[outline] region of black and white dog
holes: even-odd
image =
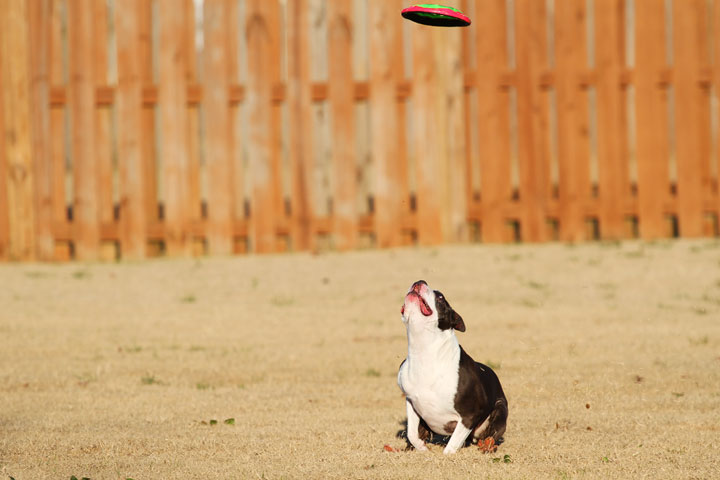
[[[408,346],[408,356],[399,369],[398,384],[406,397],[407,421],[407,438],[414,448],[420,451],[427,451],[425,441],[430,437],[430,430],[441,435],[451,435],[443,454],[453,454],[468,441],[485,440],[485,445],[498,443],[505,431],[508,412],[507,400],[497,376],[490,367],[474,361],[460,346],[454,331],[465,332],[465,325],[461,316],[454,311],[440,291],[430,289],[425,281],[421,280],[414,283],[406,296],[401,312],[403,322],[407,328]]]

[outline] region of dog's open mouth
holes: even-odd
[[[423,297],[415,292],[410,292],[406,298],[414,297],[418,299],[421,312],[424,316],[429,316],[433,314],[432,310],[427,303]],[[405,305],[404,303],[401,309],[401,314],[404,314],[405,309]],[[407,304],[407,299],[406,302]]]

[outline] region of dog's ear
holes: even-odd
[[[442,293],[436,290],[435,292],[436,302],[436,306],[438,313],[438,326],[441,330],[445,330],[451,328],[461,332],[464,332],[466,328],[462,318],[449,304]]]
[[[452,313],[453,328],[458,331],[463,332],[465,332],[466,328],[464,322],[462,318],[458,313],[453,310]]]

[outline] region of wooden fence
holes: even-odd
[[[720,199],[718,192],[718,88],[720,84],[720,0],[467,0],[447,3],[459,6],[474,19],[469,29],[446,29],[418,26],[400,18],[400,0],[2,0],[0,24],[0,259],[140,258],[165,253],[170,255],[358,248],[471,241],[493,242],[717,236]]]

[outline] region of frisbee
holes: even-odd
[[[459,9],[452,7],[435,4],[417,4],[402,10],[401,15],[407,19],[423,25],[447,27],[465,27],[471,24],[470,18],[463,14]]]

